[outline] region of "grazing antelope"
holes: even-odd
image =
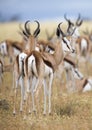
[[[72,57],[68,55],[68,57],[67,55],[64,59],[64,66],[66,77],[66,85],[68,92],[72,92],[76,90],[76,86],[75,79],[80,79],[80,81],[83,77],[82,73],[80,72],[74,59],[73,57],[72,59]],[[69,84],[70,83],[72,84]]]
[[[13,80],[14,95],[14,107],[13,114],[16,114],[16,102],[17,92],[18,86],[20,83],[21,89],[21,99],[20,106],[20,110],[21,112],[23,108],[22,107],[23,103],[25,99],[25,91],[26,91],[24,83],[24,76],[25,76],[23,72],[23,68],[24,70],[23,65],[25,64],[23,64],[25,59],[30,52],[34,50],[35,50],[35,48],[37,41],[37,37],[40,32],[40,25],[38,21],[34,21],[37,23],[37,27],[33,34],[30,33],[30,31],[27,26],[30,21],[26,21],[28,22],[25,22],[25,30],[23,30],[23,31],[28,38],[28,42],[27,46],[23,52],[18,55],[17,56],[15,61],[13,75],[13,79],[14,81]],[[16,83],[16,87],[14,83],[15,81]]]
[[[46,115],[46,109],[47,95],[48,97],[48,112],[50,115],[51,111],[51,101],[52,85],[53,77],[54,73],[58,67],[58,65],[62,62],[65,55],[65,53],[63,52],[74,53],[74,49],[70,46],[70,42],[68,40],[65,36],[66,36],[61,29],[60,26],[61,22],[58,26],[56,35],[57,33],[58,38],[56,42],[53,46],[54,46],[54,53],[52,54],[43,51],[43,52],[32,51],[27,57],[25,60],[25,65],[26,65],[24,70],[26,70],[25,73],[26,71],[27,80],[28,83],[27,90],[29,94],[31,89],[32,99],[33,107],[33,111],[35,111],[34,94],[35,91],[36,93],[36,97],[37,97],[41,88],[41,87],[43,83],[44,91],[44,110],[43,114]],[[47,86],[47,80],[49,77],[49,82]],[[31,87],[30,84],[30,80],[31,82]],[[65,43],[65,47],[64,45]],[[39,85],[39,89],[38,87]]]
[[[77,78],[76,83],[76,91],[74,92],[83,92],[92,91],[92,76],[91,78],[89,77],[85,77],[81,80],[78,80]]]
[[[78,62],[78,64],[81,60],[82,62],[82,56],[84,56],[86,60],[85,61],[85,62],[88,61],[89,55],[89,53],[88,53],[90,49],[89,42],[88,38],[81,36],[80,37],[79,28],[83,22],[83,20],[81,18],[80,13],[76,21],[74,22],[76,23],[70,22],[72,21],[65,16],[67,15],[64,15],[64,17],[68,23],[68,27],[69,27],[67,31],[70,32],[74,27],[75,29],[75,30],[71,38],[71,43],[72,45],[75,49],[77,53],[75,54],[77,55],[70,55],[73,56],[73,58],[75,58]],[[71,67],[69,67],[67,68],[66,67],[66,76],[69,77],[67,75],[70,75],[68,73],[72,72],[70,70]],[[75,87],[73,87],[77,84],[74,82],[72,82],[72,84],[73,88],[77,88]],[[86,70],[88,74],[87,66],[86,67]],[[85,63],[86,66],[87,64]],[[74,81],[74,79],[72,80]],[[69,68],[69,71],[68,69]]]

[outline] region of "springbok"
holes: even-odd
[[[83,78],[83,74],[80,72],[78,67],[76,63],[72,57],[70,56],[66,57],[64,59],[64,65],[66,77],[66,82],[67,84],[66,85],[68,92],[74,92],[76,89],[76,85],[75,80],[77,79],[82,80]]]
[[[80,59],[82,55],[86,55],[88,58],[87,52],[89,48],[89,44],[87,43],[89,43],[87,38],[85,37],[80,36],[79,27],[82,25],[83,21],[81,18],[80,13],[76,21],[75,22],[75,23],[71,21],[71,20],[66,17],[66,13],[64,16],[65,19],[68,23],[68,30],[67,31],[69,32],[73,29],[75,28],[75,30],[71,38],[71,43],[73,47],[74,47],[76,51],[76,55],[72,55],[74,54],[70,55],[73,57],[72,60],[74,63],[75,65],[75,59],[77,61],[76,64],[78,67],[79,59]],[[72,76],[70,80],[74,81],[72,83],[73,88],[76,88],[76,83],[74,82],[75,80],[73,77],[73,76],[70,69],[71,69],[71,65],[69,63],[68,65],[66,61],[65,63],[66,77],[70,77],[68,75],[70,74]],[[69,84],[68,85],[69,87]]]
[[[42,85],[43,83],[44,91],[44,109],[43,114],[46,115],[46,109],[47,95],[48,97],[48,112],[50,115],[51,111],[51,101],[52,85],[53,77],[54,73],[58,67],[58,66],[63,60],[66,53],[74,53],[74,49],[71,47],[70,43],[66,37],[66,34],[64,34],[60,27],[60,23],[57,28],[57,33],[56,33],[58,37],[56,44],[53,45],[54,49],[54,53],[52,54],[42,51],[44,52],[33,51],[29,54],[25,60],[24,66],[25,64],[24,70],[26,74],[27,79],[27,83],[25,84],[28,84],[27,89],[27,94],[30,95],[30,90],[32,95],[33,111],[35,111],[34,94],[34,92],[36,92],[36,96],[37,98]],[[49,82],[47,87],[47,80],[49,77]],[[31,82],[31,87],[30,84],[30,80]],[[30,96],[26,96],[28,97]]]
[[[76,59],[73,55],[73,57],[70,55],[72,54],[68,55],[65,57],[64,58],[64,62],[63,60],[64,65],[62,66],[62,64],[61,66],[61,70],[60,67],[59,68],[59,74],[57,70],[57,75],[55,72],[55,75],[57,78],[58,76],[60,80],[63,71],[62,70],[62,68],[63,66],[63,69],[64,71],[65,69],[66,79],[66,83],[67,81],[66,86],[69,92],[70,90],[70,88],[72,85],[72,88],[73,92],[75,88],[76,90],[76,85],[74,81],[75,81],[76,78],[81,80],[83,77],[83,76],[78,69]],[[71,39],[73,39],[74,35],[75,32],[77,27],[74,26],[74,22],[73,24],[70,20],[67,19],[66,15],[64,16],[67,21],[68,21],[68,25],[67,32],[70,33],[74,30],[73,36],[67,37],[69,40],[70,38],[70,43],[73,44],[72,42],[75,42],[72,40]],[[55,35],[51,35],[51,37],[47,31],[46,32],[47,36],[47,40],[51,42],[53,44],[54,44],[56,39],[54,38],[56,37],[52,37]],[[79,17],[76,22],[76,26],[80,27],[79,26],[81,25],[82,21],[79,21]],[[69,84],[69,83],[72,79],[72,83],[71,86]],[[74,45],[73,47],[75,48]],[[52,49],[53,51],[53,48]],[[60,72],[61,71],[61,74]]]
[[[66,13],[64,16],[65,19],[68,23],[68,27],[67,31],[68,33],[72,31],[70,30],[74,30],[72,29],[76,28],[73,34],[73,36],[78,37],[80,36],[79,29],[79,28],[83,22],[83,20],[81,18],[80,13],[76,21],[74,22],[76,23],[71,22],[71,20],[66,17]]]
[[[84,92],[83,93],[85,92],[92,91],[92,77],[85,77],[81,80],[76,79],[76,91],[74,92],[82,92],[80,93]]]
[[[24,60],[31,51],[35,50],[35,48],[37,40],[36,40],[38,35],[40,32],[40,25],[38,21],[34,21],[37,23],[37,27],[33,34],[31,34],[29,28],[28,30],[27,26],[30,21],[26,21],[28,22],[25,22],[25,28],[24,32],[25,34],[28,38],[28,42],[27,46],[23,52],[18,55],[17,56],[15,60],[13,75],[13,81],[14,95],[14,107],[13,114],[16,114],[16,102],[17,92],[18,86],[20,83],[21,89],[21,98],[20,107],[20,111],[22,111],[23,107],[22,109],[22,105],[25,99],[25,92],[24,79],[23,66]],[[16,87],[15,85],[14,81],[15,83],[16,81]]]

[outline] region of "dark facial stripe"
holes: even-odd
[[[64,56],[64,61],[68,62],[70,64],[74,67],[75,67],[75,64],[67,58],[65,57]]]
[[[83,85],[83,89],[88,82],[88,80],[86,78]]]
[[[80,77],[79,73],[75,70],[75,72],[78,76],[80,79]]]
[[[62,39],[64,43],[65,43],[69,50],[70,50],[70,48],[67,43],[65,39],[64,38]]]

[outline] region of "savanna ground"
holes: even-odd
[[[6,72],[8,73],[4,73],[4,80],[2,84],[0,84],[0,130],[92,130],[92,92],[68,94],[65,85],[65,76],[63,73],[62,79],[54,79],[53,83],[52,94],[52,115],[49,115],[43,116],[43,89],[40,91],[39,96],[40,94],[39,102],[37,106],[37,114],[33,113],[29,115],[28,115],[26,120],[23,120],[23,115],[19,112],[20,90],[19,88],[19,91],[17,99],[17,115],[15,116],[12,114],[13,110],[13,102],[12,83],[12,73]],[[10,39],[18,41],[22,40],[21,39],[21,37],[18,33],[19,28],[18,23],[1,23],[0,26],[0,41],[2,41],[6,39]],[[48,29],[49,33],[52,33],[55,28],[56,28],[58,23],[48,22],[46,23],[42,23],[41,26],[41,32],[39,36],[39,38],[46,38],[45,33],[45,29]],[[92,64],[88,63],[87,65],[81,63],[80,65],[80,69],[83,74],[87,76],[85,66],[88,68],[88,73],[91,77],[92,75]],[[81,30],[83,30],[87,28],[92,31],[92,23],[90,22],[84,22],[80,29]]]

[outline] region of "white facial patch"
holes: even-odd
[[[67,52],[71,52],[72,50],[72,48],[70,44],[70,40],[69,42],[65,36],[63,41],[62,39],[62,46],[64,51]]]

